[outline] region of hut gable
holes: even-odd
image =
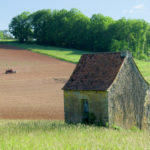
[[[109,53],[91,54],[86,54],[82,55],[82,56],[74,71],[69,80],[66,84],[63,89],[66,90],[88,90],[105,91],[108,89],[113,82],[118,73],[121,66],[124,60],[125,56],[124,53],[122,56],[120,52],[117,53]]]
[[[137,67],[133,59],[126,57],[122,66],[119,72],[112,85],[108,90],[108,101],[109,105],[108,110],[109,108],[109,124],[110,126],[114,124],[127,128],[131,128],[134,126],[136,126],[140,128],[143,128],[142,123],[144,112],[144,104],[147,91],[149,87],[148,83],[146,82],[145,81]]]

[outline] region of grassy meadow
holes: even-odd
[[[150,66],[150,61],[144,61],[135,59],[136,65],[137,65],[139,69],[146,81],[150,84],[150,68],[149,70]]]
[[[150,132],[135,130],[134,129],[130,130],[122,130],[124,129],[116,130],[99,127],[93,126],[87,126],[79,124],[77,125],[70,125],[66,124],[62,121],[10,121],[2,120],[0,123],[0,150],[150,150]]]
[[[70,125],[66,124],[62,121],[48,121],[40,120],[42,121],[10,120],[0,120],[0,150],[150,150],[150,131],[141,131],[136,128],[133,128],[129,130],[125,130],[120,128],[115,129],[111,129],[93,126],[88,126],[80,124],[76,125]],[[14,42],[2,42],[0,43],[8,44],[22,48],[24,48],[34,52],[39,53],[63,60],[68,61],[73,63],[77,63],[81,55],[88,52],[71,49],[67,49],[47,46],[47,47],[34,44],[21,44]],[[146,80],[150,83],[150,62],[143,61],[139,60],[135,60],[135,61],[141,72]]]

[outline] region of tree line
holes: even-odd
[[[8,30],[0,30],[0,39],[12,39],[13,38],[11,34],[10,34]]]
[[[118,20],[114,20],[110,17],[99,14],[95,14],[90,18],[86,16],[81,12],[77,9],[65,10],[66,9],[58,10],[53,10],[48,9],[44,10],[40,10],[33,13],[32,14],[28,12],[24,12],[13,18],[9,26],[9,30],[14,36],[17,39],[21,42],[35,41],[40,44],[71,48],[86,50],[94,52],[114,52],[118,51],[127,50],[131,51],[134,56],[138,58],[147,58],[150,54],[150,23],[143,20],[130,19],[122,18]]]

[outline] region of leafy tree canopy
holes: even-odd
[[[99,14],[95,14],[90,18],[86,16],[81,12],[77,9],[74,8],[69,11],[65,9],[59,10],[54,10],[46,9],[37,11],[31,14],[28,12],[24,12],[17,16],[13,18],[9,26],[10,32],[21,42],[25,42],[34,39],[38,43],[46,45],[50,45],[63,47],[74,48],[85,50],[101,52],[113,52],[125,50],[130,50],[136,58],[145,57],[149,57],[150,53],[150,24],[143,20],[130,19],[122,18],[118,20],[114,20],[110,17]]]

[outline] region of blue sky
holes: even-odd
[[[23,12],[24,11],[28,11],[33,12],[42,9],[61,9],[65,8],[65,9],[69,10],[72,8],[76,8],[78,9],[86,15],[90,17],[95,13],[100,13],[104,15],[105,16],[109,16],[113,18],[114,19],[119,19],[123,17],[129,18],[142,19],[146,20],[146,21],[150,22],[150,0],[100,0],[1,0],[0,5],[0,30],[7,29],[8,29],[8,25],[13,17]]]

